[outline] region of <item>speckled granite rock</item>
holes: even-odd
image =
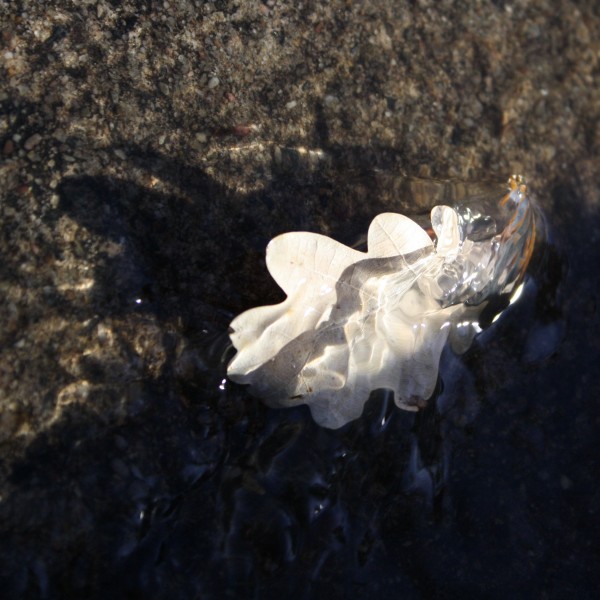
[[[600,16],[593,2],[388,2],[286,2],[97,0],[43,2],[23,1],[0,4],[0,251],[0,519],[5,567],[1,577],[15,597],[66,597],[112,589],[118,596],[191,597],[230,586],[232,595],[272,593],[280,580],[297,581],[305,571],[316,595],[325,581],[341,586],[343,534],[330,522],[334,544],[321,552],[335,565],[324,579],[309,557],[322,551],[316,538],[305,539],[298,560],[269,555],[262,542],[270,529],[244,530],[233,496],[255,493],[248,505],[267,520],[272,500],[257,475],[296,434],[271,423],[268,411],[222,381],[229,352],[226,333],[232,313],[279,297],[262,266],[263,247],[274,234],[293,229],[317,230],[347,242],[356,240],[374,214],[383,210],[414,209],[420,198],[401,196],[403,176],[501,180],[514,170],[528,176],[571,268],[558,308],[568,324],[557,370],[567,369],[572,397],[554,402],[579,405],[579,427],[560,434],[565,465],[591,456],[600,418],[585,398],[600,391],[593,365],[599,344],[589,331],[598,325],[598,275],[587,275],[597,264],[600,152]],[[585,536],[568,547],[581,572],[560,590],[586,593],[592,586],[586,567],[597,553]],[[327,507],[334,479],[351,499],[365,495],[328,472],[337,459],[324,460],[319,506]],[[580,468],[588,500],[575,502],[590,533],[597,525],[598,496],[589,491],[588,470]],[[548,429],[525,418],[523,438],[543,456],[538,444],[555,429],[555,409]],[[377,519],[362,529],[358,545],[367,566],[372,546],[382,548]],[[398,567],[407,595],[427,592],[413,563]],[[552,543],[538,539],[531,560],[538,574],[556,558]],[[539,466],[532,457],[532,470],[546,473],[566,493],[580,485],[557,467]],[[159,528],[173,534],[169,567],[159,561]],[[189,576],[188,551],[213,567],[211,575]],[[314,435],[334,454],[335,443],[307,424],[300,437],[310,447]],[[363,576],[363,590],[374,590],[373,580],[393,581],[384,567]],[[486,556],[472,589],[480,591],[494,556]],[[498,597],[509,590],[507,571],[495,580]],[[508,350],[488,353],[518,370]],[[551,596],[554,579],[540,575],[539,588]],[[187,539],[184,532],[189,522],[206,532]],[[340,442],[360,454],[365,448],[353,439]],[[524,593],[533,576],[525,569],[519,582]],[[232,529],[245,540],[230,550]],[[283,517],[270,525],[277,533],[286,528]],[[546,370],[529,375],[542,386]],[[282,563],[297,565],[284,578]],[[297,485],[316,486],[307,474]],[[389,497],[372,491],[375,504]],[[581,441],[569,455],[571,436]],[[175,525],[164,516],[175,509]],[[458,575],[450,597],[462,584]],[[514,380],[525,382],[526,368]]]

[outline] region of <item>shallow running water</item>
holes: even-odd
[[[286,152],[276,163],[260,162],[263,172],[251,189],[246,171],[240,173],[238,190],[222,190],[216,178],[198,194],[207,224],[216,228],[193,259],[205,300],[186,296],[185,275],[152,245],[152,235],[139,236],[139,215],[121,211],[119,223],[86,215],[85,192],[106,199],[107,182],[80,180],[62,188],[63,208],[76,219],[107,236],[123,236],[135,251],[108,266],[130,286],[120,289],[112,307],[130,306],[166,320],[175,313],[186,328],[186,346],[169,354],[167,374],[156,385],[140,384],[139,402],[153,406],[111,431],[71,444],[67,422],[60,443],[32,448],[11,477],[38,509],[26,522],[32,533],[60,523],[76,523],[82,537],[62,552],[73,560],[61,582],[65,593],[162,598],[268,598],[282,594],[291,598],[456,597],[555,597],[577,592],[580,597],[592,597],[597,583],[600,496],[597,480],[599,418],[597,271],[600,249],[588,241],[597,237],[598,220],[579,218],[583,202],[569,189],[539,190],[551,233],[531,269],[521,298],[479,337],[464,356],[443,352],[438,388],[427,409],[416,414],[398,410],[384,391],[373,395],[362,418],[334,432],[315,425],[306,407],[272,410],[226,379],[225,367],[232,354],[226,328],[233,314],[256,303],[279,299],[258,261],[270,236],[291,227],[323,231],[348,244],[358,240],[369,215],[391,207],[405,213],[401,191],[420,186],[438,193],[413,193],[409,204],[420,212],[452,190],[429,182],[412,183],[385,170],[351,169],[346,175],[318,154],[286,168]],[[36,542],[19,539],[3,573],[4,588],[15,594],[41,590],[46,597],[60,597],[61,590],[51,585]],[[229,238],[225,238],[211,206],[238,202],[239,219],[227,222]],[[85,508],[75,515],[66,499],[71,492]],[[134,466],[119,461],[120,453],[139,457]],[[250,247],[256,251],[248,267],[243,257]],[[18,539],[15,530],[5,539]]]

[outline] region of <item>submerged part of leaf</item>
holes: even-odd
[[[477,319],[489,295],[511,292],[525,271],[535,241],[535,223],[523,180],[511,177],[509,190],[499,197],[455,206],[434,206],[430,217],[436,237],[435,245],[423,229],[408,217],[391,213],[377,215],[368,231],[368,253],[356,251],[324,236],[305,232],[286,233],[273,239],[267,247],[267,269],[288,297],[282,304],[251,309],[237,317],[231,324],[231,339],[238,352],[229,365],[228,376],[237,383],[250,384],[253,393],[275,407],[307,403],[318,424],[335,429],[360,416],[371,391],[382,388],[393,390],[397,406],[416,411],[432,394],[436,384],[441,353],[448,339],[456,352],[466,351],[479,329]]]

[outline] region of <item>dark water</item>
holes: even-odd
[[[166,321],[174,315],[181,317],[185,349],[170,356],[165,374],[158,380],[139,384],[140,414],[110,428],[76,416],[61,424],[52,439],[41,437],[14,468],[11,522],[3,541],[0,595],[4,597],[223,598],[538,598],[596,598],[600,576],[600,378],[598,374],[598,310],[599,220],[597,214],[584,214],[585,202],[568,185],[545,191],[543,202],[550,235],[528,277],[522,297],[460,357],[444,351],[438,390],[426,410],[417,414],[400,411],[383,391],[373,395],[362,418],[335,432],[316,426],[306,408],[269,410],[243,388],[225,381],[225,368],[232,353],[226,333],[229,319],[241,309],[276,298],[259,256],[270,236],[299,218],[306,229],[320,226],[301,203],[276,223],[254,224],[257,203],[265,203],[277,218],[279,200],[294,191],[316,199],[317,214],[344,222],[331,206],[333,190],[326,180],[297,185],[289,174],[244,197],[241,220],[229,235],[240,240],[219,246],[221,215],[240,199],[201,174],[186,174],[198,208],[174,208],[159,220],[151,211],[156,201],[126,183],[83,178],[63,185],[61,209],[104,235],[125,238],[131,248],[128,258],[103,265],[96,309],[127,312],[130,300],[144,291],[144,309]],[[184,228],[168,223],[179,219],[214,229],[216,249],[200,239],[198,250]],[[343,241],[355,240],[366,220],[332,230]],[[189,267],[168,262],[189,241]],[[252,247],[255,270],[245,275],[238,265]],[[171,248],[150,243],[158,228],[164,240],[175,239]],[[115,277],[125,282],[107,301]],[[134,212],[127,204],[142,193]],[[350,184],[342,196],[352,203]]]

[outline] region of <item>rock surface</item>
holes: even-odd
[[[593,2],[437,2],[429,1],[303,2],[93,0],[44,2],[22,1],[0,4],[0,528],[1,582],[10,597],[172,597],[261,597],[292,590],[296,597],[362,597],[393,590],[409,597],[468,594],[591,597],[598,584],[600,502],[596,480],[600,411],[597,406],[600,125],[600,14]],[[291,415],[270,411],[225,380],[228,322],[242,309],[280,299],[263,266],[264,247],[275,234],[291,230],[319,231],[347,243],[356,240],[374,215],[385,210],[422,209],[419,195],[402,196],[404,176],[504,180],[512,171],[527,175],[553,232],[544,272],[528,302],[506,319],[503,330],[462,362],[440,398],[451,406],[432,451],[429,418],[389,414],[374,435],[375,415],[337,435],[318,430],[301,409]]]

